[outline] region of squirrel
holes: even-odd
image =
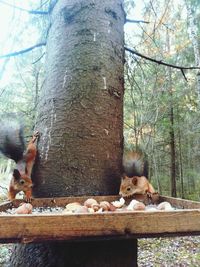
[[[8,194],[8,199],[12,201],[15,199],[17,193],[21,191],[25,192],[25,200],[30,203],[32,196],[32,190],[33,184],[31,179],[31,175],[33,166],[37,152],[36,143],[35,145],[37,139],[40,133],[36,132],[28,143],[26,151],[24,153],[24,144],[23,129],[21,125],[14,123],[16,122],[11,121],[6,125],[1,123],[0,140],[0,150],[3,154],[9,158],[13,159],[16,163],[15,169],[13,171],[11,180],[9,185]]]
[[[120,188],[119,193],[122,197],[130,197],[134,195],[135,194],[146,194],[150,196],[156,192],[153,187],[148,180],[148,162],[145,155],[142,151],[128,151],[130,152],[125,152],[123,156],[123,166],[124,174],[122,175]]]
[[[119,195],[126,198],[128,197],[132,197],[135,194],[147,194],[150,198],[151,196],[151,195],[156,193],[156,192],[153,187],[149,182],[145,176],[141,176],[140,178],[139,176],[127,177],[125,174],[122,176],[120,188]]]

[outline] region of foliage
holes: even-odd
[[[124,112],[125,122],[124,133],[127,146],[133,143],[144,149],[149,156],[150,166],[150,171],[154,185],[163,193],[170,194],[170,186],[171,156],[170,134],[173,128],[175,139],[176,165],[176,177],[178,196],[184,197],[188,197],[192,194],[194,198],[198,200],[200,195],[199,186],[200,177],[199,174],[199,157],[200,145],[199,140],[200,122],[199,109],[196,91],[196,71],[186,72],[187,83],[180,71],[170,69],[161,65],[157,65],[148,62],[143,59],[127,54],[126,61],[125,76],[126,84]],[[195,65],[193,48],[188,35],[187,26],[187,20],[184,1],[179,1],[175,3],[171,1],[147,1],[143,11],[143,18],[151,23],[137,26],[143,30],[141,31],[137,30],[137,40],[129,34],[126,37],[128,45],[135,44],[134,48],[145,55],[149,55],[153,58],[167,62],[176,65],[182,66]],[[173,107],[173,126],[170,115]],[[183,184],[184,190],[182,190],[181,184]]]
[[[25,127],[25,138],[27,141],[33,132],[37,103],[41,87],[44,81],[44,48],[40,48],[29,53],[13,58],[0,59],[0,116],[5,115],[7,113],[17,113],[20,121],[22,122]],[[10,31],[12,35],[8,32],[4,42],[0,43],[0,48],[1,54],[5,54],[11,51],[18,51],[25,48],[24,46],[28,47],[32,45],[31,42],[38,42],[43,39],[45,35],[45,30],[42,29],[47,27],[47,21],[40,17],[30,17],[22,11],[8,7],[9,11],[13,12],[10,21]],[[3,188],[7,187],[9,174],[5,171],[10,162],[3,157],[0,160],[1,171],[0,172],[0,180],[2,188],[0,188],[0,197],[4,198],[6,194],[6,190]],[[35,9],[36,5],[39,6],[38,2],[34,4],[35,1],[29,1],[28,9]],[[22,2],[18,0],[18,5],[22,4]],[[41,8],[46,9],[45,5]]]

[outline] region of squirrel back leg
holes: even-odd
[[[26,169],[25,171],[28,176],[31,177],[32,170],[35,160],[35,159],[37,152],[36,144],[35,144],[39,136],[39,132],[36,132],[33,136],[31,140],[30,140],[28,144],[27,149],[24,155],[24,159],[26,163]]]

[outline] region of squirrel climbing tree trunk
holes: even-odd
[[[51,11],[51,26],[48,34],[46,68],[46,81],[40,97],[35,128],[41,133],[38,149],[39,155],[36,165],[34,177],[34,196],[39,197],[117,194],[119,189],[123,146],[123,102],[124,82],[123,75],[124,53],[124,40],[123,27],[125,20],[123,5],[123,0],[59,0],[54,2]],[[63,267],[71,266],[90,267],[123,267],[136,266],[136,253],[137,245],[136,240],[109,240],[97,241],[71,242],[17,245],[11,259],[11,266],[30,267]]]

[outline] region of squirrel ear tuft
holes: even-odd
[[[126,174],[124,172],[121,177],[122,180],[126,179]]]
[[[21,176],[19,170],[15,169],[14,168],[13,175],[16,180],[19,180]]]
[[[134,176],[132,179],[132,183],[136,186],[138,182],[138,177]]]

